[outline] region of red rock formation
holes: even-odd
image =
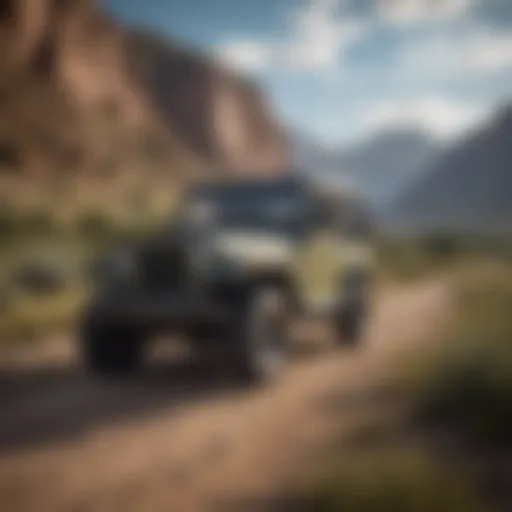
[[[212,136],[219,161],[230,168],[244,172],[268,172],[273,173],[287,170],[287,158],[284,139],[271,114],[262,94],[255,85],[230,76],[224,73],[218,73],[215,87],[212,92]]]
[[[204,56],[159,39],[142,34],[132,34],[128,40],[131,69],[162,119],[182,140],[189,149],[221,171],[249,173],[285,173],[289,165],[287,146],[282,132],[265,99],[263,92],[253,83],[213,63]]]
[[[0,81],[20,75],[43,79],[85,118],[99,115],[113,119],[120,125],[164,130],[183,147],[209,166],[232,172],[283,172],[287,167],[287,153],[281,132],[272,116],[261,92],[251,83],[215,65],[195,52],[187,52],[178,45],[123,31],[97,9],[91,0],[0,0],[0,51],[8,57],[2,65]],[[91,158],[105,150],[98,141],[83,142]]]

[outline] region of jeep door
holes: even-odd
[[[374,267],[373,240],[373,226],[369,214],[360,202],[353,199],[347,201],[339,215],[339,241],[338,245],[341,262],[338,280],[340,299],[343,303],[355,303],[364,298],[370,289]]]
[[[298,247],[293,267],[296,288],[300,302],[307,312],[316,313],[331,309],[337,300],[339,288],[339,277],[343,267],[343,262],[340,256],[340,242],[339,231],[334,213],[330,204],[323,201],[319,198],[315,198],[310,206],[306,223],[305,233]]]

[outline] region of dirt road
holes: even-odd
[[[267,389],[249,391],[237,389],[219,373],[209,372],[206,362],[172,362],[155,364],[148,375],[135,381],[114,384],[93,380],[78,373],[71,363],[7,368],[0,375],[0,503],[3,511],[203,511],[267,509],[260,501],[286,485],[311,459],[310,453],[334,433],[349,427],[365,411],[378,411],[382,404],[371,388],[385,368],[385,361],[393,352],[428,335],[442,319],[449,301],[446,283],[436,282],[380,293],[365,349],[354,353],[320,349],[306,357],[305,350],[298,350],[282,379]]]

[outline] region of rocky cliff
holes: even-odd
[[[275,120],[262,92],[257,85],[224,69],[207,58],[178,44],[141,33],[131,33],[127,39],[130,70],[165,125],[182,139],[189,150],[212,164],[219,170],[238,172],[283,172],[288,166],[287,145],[282,131]]]
[[[223,69],[195,51],[184,50],[181,45],[122,29],[97,8],[91,0],[0,0],[0,174],[4,176],[121,175],[128,173],[150,173],[154,168],[168,175],[184,177],[195,171],[264,172],[278,173],[286,169],[288,162],[285,142],[261,91],[252,83]]]

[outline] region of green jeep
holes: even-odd
[[[296,318],[323,317],[332,320],[340,345],[353,346],[359,342],[368,310],[373,265],[372,250],[372,228],[366,208],[354,195],[316,185],[295,177],[276,180],[234,180],[199,184],[190,188],[171,223],[159,230],[157,235],[115,255],[103,270],[100,289],[83,314],[81,337],[84,357],[88,367],[97,373],[106,374],[132,372],[140,364],[143,349],[150,338],[163,332],[180,332],[196,347],[217,346],[224,349],[230,368],[253,380],[265,380],[277,374],[287,353],[289,322]]]

